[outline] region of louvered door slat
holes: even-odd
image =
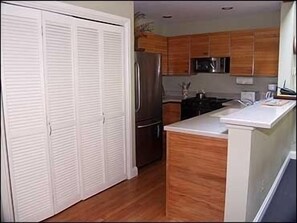
[[[72,18],[56,14],[43,12],[43,35],[44,45],[46,86],[47,98],[48,117],[51,128],[50,145],[53,181],[55,208],[56,213],[72,205],[80,200],[79,170],[78,165],[76,113],[75,106],[75,90],[73,62],[73,29]]]
[[[104,92],[103,103],[104,109],[104,113],[107,117],[112,116],[117,116],[124,113],[124,86],[123,63],[123,40],[122,27],[113,27],[103,26],[103,50],[104,54],[103,59],[103,71],[104,87],[103,85]]]
[[[103,142],[102,123],[103,125],[102,117],[101,84],[100,72],[101,67],[100,62],[101,58],[99,49],[101,42],[100,35],[100,31],[98,28],[98,23],[76,19],[76,51],[77,77],[78,101],[77,99],[80,136],[81,171],[82,177],[82,194],[83,200],[103,190],[105,185],[105,172]]]
[[[102,67],[103,86],[102,84],[103,94],[103,110],[106,120],[104,127],[104,142],[106,157],[105,156],[106,170],[106,179],[109,186],[113,185],[125,179],[126,179],[126,149],[125,134],[126,130],[125,125],[125,99],[123,53],[123,28],[119,27],[104,25],[102,23],[102,29],[103,47],[102,52],[103,58]]]
[[[1,79],[3,90],[3,99],[8,152],[15,220],[21,222],[28,221],[32,222],[36,221],[40,221],[54,214],[51,186],[48,152],[48,147],[44,95],[44,89],[42,55],[41,28],[41,13],[36,10],[1,4],[1,68]]]
[[[109,119],[105,122],[104,131],[106,158],[106,172],[107,182],[108,186],[111,186],[125,179],[126,179],[126,162],[125,133],[125,120],[123,116],[119,116],[121,117],[116,117]]]

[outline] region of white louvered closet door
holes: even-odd
[[[46,122],[42,57],[41,18],[41,12],[36,10],[1,4],[1,79],[3,98],[6,132],[8,153],[15,221],[19,222],[23,222],[27,221],[31,222],[40,221],[54,214],[51,185],[48,149],[48,136]]]
[[[52,13],[42,12],[43,22],[43,31],[44,53],[45,72],[48,118],[50,129],[50,150],[52,173],[54,196],[55,211],[56,213],[72,205],[80,200],[80,189],[78,161],[77,142],[76,109],[75,111],[75,86],[73,62],[74,31],[73,18]]]
[[[76,41],[75,51],[76,58],[77,92],[78,117],[80,134],[79,143],[80,146],[82,190],[82,198],[85,199],[105,189],[105,169],[103,143],[103,127],[101,89],[101,64],[102,56],[99,48],[102,43],[102,38],[98,29],[98,23],[79,19],[75,19],[75,25],[76,23],[75,31]]]
[[[103,76],[103,83],[102,87],[103,91],[103,111],[105,119],[104,128],[104,142],[106,157],[105,156],[106,170],[106,179],[109,186],[113,185],[127,178],[126,173],[126,147],[125,134],[126,130],[125,123],[125,90],[123,47],[123,27],[112,26],[110,25],[101,24],[102,28],[103,42],[103,49],[102,53],[103,61],[102,66]]]

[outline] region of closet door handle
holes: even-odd
[[[49,122],[49,127],[50,131],[49,132],[49,136],[51,136],[52,132],[52,128],[50,123]]]

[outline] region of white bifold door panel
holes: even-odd
[[[126,166],[126,132],[126,109],[125,105],[126,93],[129,89],[125,89],[124,60],[124,27],[75,18],[69,16],[5,4],[1,4],[1,73],[1,82],[3,89],[3,103],[7,143],[8,161],[15,219],[17,221],[40,221],[52,216],[78,202],[102,191],[122,181],[127,179]]]
[[[54,214],[52,196],[49,156],[48,151],[48,135],[46,121],[46,115],[44,89],[44,83],[42,57],[41,20],[41,12],[37,10],[4,5],[1,9],[1,76],[5,122],[9,166],[11,181],[13,202],[15,217],[15,221],[40,221]]]
[[[103,80],[103,87],[102,85],[103,93],[103,110],[105,122],[104,125],[104,144],[106,156],[105,158],[107,182],[109,186],[113,185],[127,178],[126,173],[126,146],[125,135],[126,131],[125,122],[125,102],[124,69],[123,46],[123,27],[110,26],[103,24],[101,24],[103,32],[103,43],[102,60],[103,72],[102,76]]]
[[[77,139],[77,129],[75,103],[75,86],[73,62],[73,49],[74,39],[73,35],[74,29],[73,21],[71,17],[52,13],[42,12],[43,24],[44,61],[45,69],[46,92],[48,115],[48,123],[50,130],[50,148],[49,146],[51,161],[53,186],[55,209],[56,213],[72,205],[80,200],[80,192],[79,173]]]
[[[99,23],[76,19],[75,37],[76,37],[75,46],[77,82],[77,101],[79,128],[80,132],[79,143],[81,159],[82,199],[85,199],[105,189],[106,184],[105,175],[105,157],[103,143],[103,128],[102,99],[101,87],[102,83],[101,77],[102,71],[102,65],[100,61],[103,57],[100,53],[102,46],[102,36],[100,32],[100,25]]]

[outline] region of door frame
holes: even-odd
[[[126,156],[127,178],[130,179],[138,175],[138,170],[136,166],[135,147],[134,125],[135,116],[134,113],[134,104],[132,99],[134,98],[133,92],[134,86],[132,83],[134,83],[133,79],[132,70],[133,65],[132,52],[132,45],[134,37],[131,33],[132,31],[131,23],[131,19],[107,13],[68,4],[67,3],[51,1],[2,1],[1,5],[6,3],[11,4],[18,6],[28,7],[36,9],[58,13],[70,16],[75,16],[92,20],[101,21],[121,26],[124,28],[124,60],[125,90],[126,90],[125,101],[126,106],[125,107],[126,118],[125,122],[127,131],[126,132]],[[1,207],[1,212],[3,212],[4,217],[13,218],[13,214],[8,209],[4,211]],[[4,202],[2,198],[1,202],[1,206],[12,206],[11,201]],[[10,184],[8,176],[6,182],[1,182],[2,187],[5,183],[6,188],[10,188]],[[1,141],[3,140],[5,143],[6,138],[1,133]],[[6,163],[7,165],[7,157],[4,157]],[[1,175],[3,174],[1,170]]]

